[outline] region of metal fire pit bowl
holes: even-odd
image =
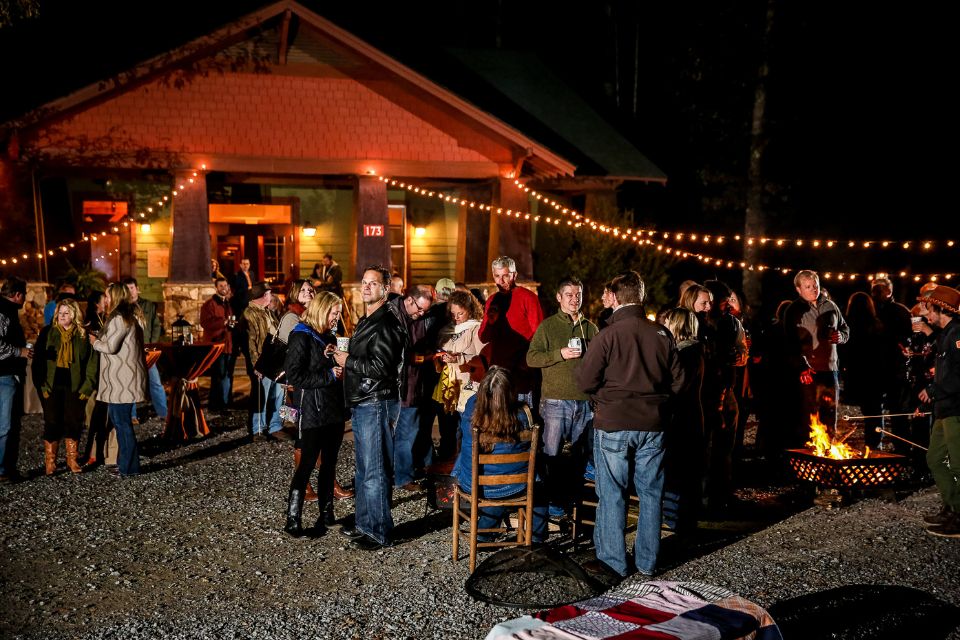
[[[788,465],[799,480],[814,482],[822,487],[844,489],[883,487],[891,487],[909,477],[911,470],[908,458],[902,455],[871,451],[868,459],[859,458],[839,460],[817,456],[807,449],[788,449],[787,454]]]

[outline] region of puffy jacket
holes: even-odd
[[[404,384],[404,350],[407,340],[404,324],[393,305],[384,304],[371,315],[361,318],[350,341],[348,356],[345,367],[344,387],[347,406],[352,407],[366,402],[380,400],[399,400],[400,390]]]
[[[319,334],[303,323],[298,323],[289,335],[285,363],[286,381],[295,388],[290,393],[292,404],[299,407],[301,411],[300,429],[307,430],[329,424],[344,422],[348,415],[344,405],[343,383],[333,375],[334,361],[323,353],[328,344],[336,345],[336,336],[331,332]]]

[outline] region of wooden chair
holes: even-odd
[[[585,479],[581,494],[574,503],[571,518],[572,522],[571,531],[571,537],[574,550],[577,549],[584,525],[595,526],[595,511],[598,506],[599,500],[596,493],[595,481]],[[628,532],[636,528],[636,523],[630,524],[630,509],[639,509],[639,499],[631,490],[626,502],[628,524],[626,528]]]
[[[532,542],[534,484],[536,473],[535,465],[540,426],[535,424],[532,429],[522,434],[525,441],[529,435],[530,445],[529,452],[509,454],[490,454],[480,453],[478,428],[473,429],[472,471],[471,492],[464,492],[457,484],[454,489],[453,530],[452,552],[454,563],[458,560],[460,535],[468,536],[470,544],[470,572],[474,572],[478,547],[497,547],[530,546]],[[517,511],[516,540],[505,540],[486,542],[478,541],[477,536],[481,533],[507,533],[507,527],[478,529],[479,511],[481,507],[514,507]],[[506,484],[525,483],[527,488],[523,493],[504,499],[482,497],[482,487]],[[527,461],[526,470],[520,473],[505,475],[480,474],[481,465],[488,465],[523,462]],[[461,524],[469,522],[469,531],[461,530]]]

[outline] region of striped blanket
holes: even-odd
[[[486,640],[626,640],[631,639],[682,640],[783,640],[779,630],[770,615],[761,607],[725,589],[701,583],[653,581],[622,586],[598,597],[536,613],[499,624],[486,636]]]

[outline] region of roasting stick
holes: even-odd
[[[841,416],[844,421],[857,421],[865,419],[899,417],[921,417],[930,415],[930,412],[910,412],[908,413],[898,413],[875,415],[854,416],[848,415]]]
[[[876,427],[876,432],[884,434],[892,437],[902,441],[912,446],[923,450],[928,452],[928,449],[918,444],[906,439],[899,436],[891,432],[885,430],[880,427]]]

